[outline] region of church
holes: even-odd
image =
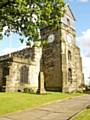
[[[60,19],[61,25],[58,29],[50,29],[50,27],[43,28],[41,32],[42,36],[43,37],[48,39],[48,44],[42,47],[38,47],[34,46],[32,47],[28,47],[19,51],[14,52],[3,56],[0,56],[0,91],[13,92],[23,92],[27,91],[33,93],[38,93],[36,92],[44,93],[45,91],[49,91],[68,92],[73,92],[80,91],[82,90],[81,85],[84,84],[84,75],[82,69],[82,59],[80,55],[80,50],[76,44],[76,39],[75,22],[75,18],[69,6],[67,6],[67,10],[64,17]]]

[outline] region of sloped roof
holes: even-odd
[[[70,7],[71,6],[67,4],[67,8],[71,14],[72,18],[76,21],[76,19]],[[67,15],[67,12],[66,13]]]
[[[33,50],[35,49],[28,47],[30,48],[25,48],[21,50],[18,50],[14,52],[12,52],[9,54],[4,55],[0,56],[0,61],[6,60],[14,56],[23,57],[27,57],[25,58],[32,56],[32,55],[34,51]]]

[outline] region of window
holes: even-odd
[[[71,61],[72,57],[71,56],[71,52],[72,51],[68,50],[68,60]]]
[[[22,83],[26,83],[27,85],[28,81],[28,77],[29,73],[28,75],[29,69],[27,66],[22,66],[20,72],[20,82]]]
[[[67,18],[67,25],[70,25],[70,19]]]
[[[68,70],[68,80],[71,84],[72,82],[72,71],[70,67]]]

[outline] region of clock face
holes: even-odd
[[[71,43],[72,41],[72,37],[69,35],[67,35],[67,39],[68,43]]]
[[[48,42],[51,43],[55,40],[55,35],[54,34],[50,34],[48,37]]]

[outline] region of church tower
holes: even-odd
[[[45,27],[42,31],[42,36],[48,39],[49,44],[43,47],[41,65],[41,69],[44,73],[45,79],[44,83],[46,90],[59,91],[67,92],[71,92],[80,90],[80,85],[84,83],[82,69],[82,60],[80,56],[80,50],[77,46],[76,43],[76,39],[75,22],[75,18],[69,6],[67,6],[67,10],[65,15],[61,20],[61,24],[60,28],[56,30],[54,29],[50,29],[50,27],[46,28]]]

